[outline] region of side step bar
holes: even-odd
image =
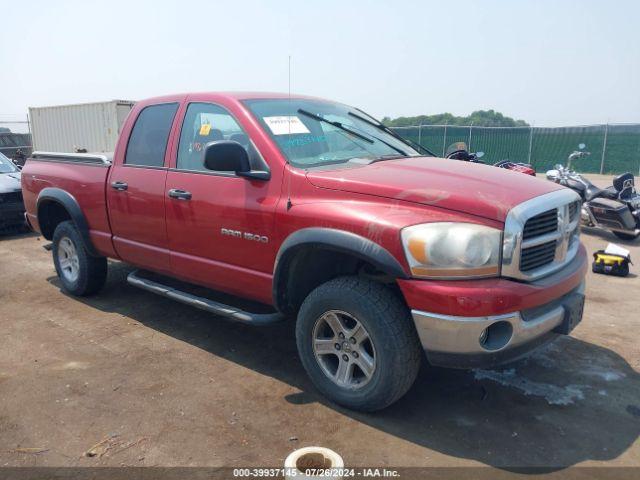
[[[280,313],[270,313],[264,314],[252,313],[202,297],[190,294],[148,279],[143,278],[137,275],[138,271],[133,271],[127,277],[127,282],[134,286],[148,291],[206,311],[232,320],[241,323],[260,326],[267,325],[281,321],[286,317]]]

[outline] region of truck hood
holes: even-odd
[[[21,174],[16,172],[14,173],[0,173],[0,193],[3,193],[19,191],[21,188]]]
[[[518,204],[535,197],[563,188],[555,183],[493,166],[431,157],[413,157],[403,159],[389,160],[353,167],[345,165],[341,168],[329,170],[308,170],[307,175],[308,180],[317,187],[342,191],[372,195],[392,199],[412,202],[465,213],[503,222],[509,210]]]

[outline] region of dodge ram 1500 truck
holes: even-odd
[[[252,93],[245,94],[201,93],[159,97],[137,103],[125,121],[114,155],[34,152],[23,169],[22,180],[28,223],[52,243],[53,260],[63,289],[74,295],[92,295],[105,284],[108,256],[138,267],[127,276],[130,284],[246,324],[260,325],[295,317],[295,334],[301,361],[318,390],[330,399],[349,408],[369,411],[384,408],[400,398],[415,380],[424,351],[430,364],[463,368],[493,365],[516,359],[559,334],[569,334],[583,316],[586,254],[579,240],[580,198],[569,189],[518,173],[483,165],[436,158],[423,148],[401,138],[358,108],[310,97]],[[213,290],[256,306],[253,310],[216,299]]]

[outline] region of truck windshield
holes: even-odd
[[[17,172],[18,170],[10,159],[4,155],[5,154],[0,153],[0,173],[10,173]]]
[[[356,109],[340,104],[323,101],[294,98],[290,99],[259,99],[243,101],[259,121],[265,130],[276,143],[292,165],[302,168],[308,168],[331,164],[345,163],[353,159],[362,159],[372,161],[421,155],[417,150],[407,143],[376,126],[375,121]]]

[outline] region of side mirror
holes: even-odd
[[[241,144],[235,141],[225,140],[209,142],[205,147],[204,161],[204,165],[208,170],[239,173],[242,172],[248,172],[251,170],[247,152]]]
[[[551,169],[553,170],[548,170],[546,173],[546,178],[549,180],[556,181],[559,176],[559,171],[556,169]]]

